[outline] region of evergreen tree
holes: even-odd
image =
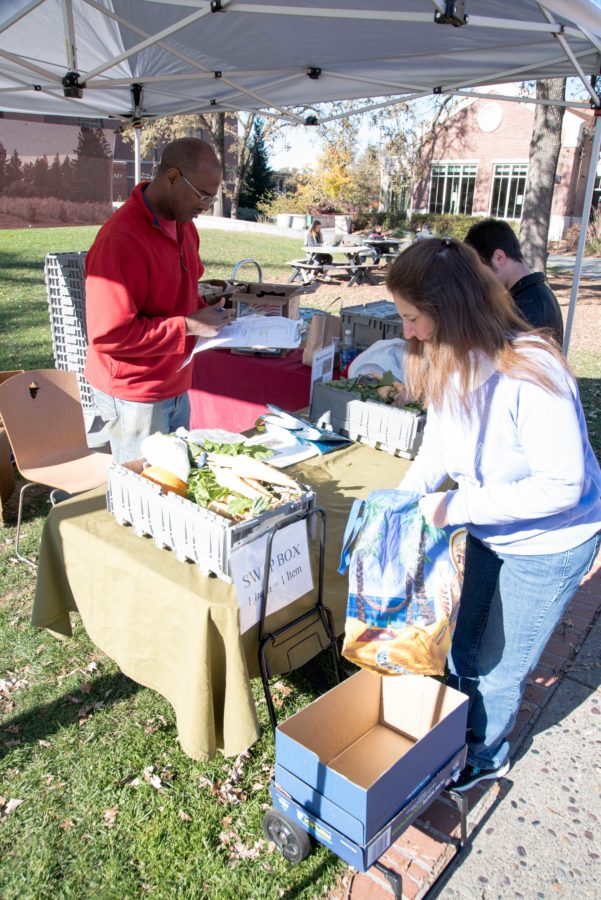
[[[64,199],[63,192],[63,186],[62,169],[58,153],[57,153],[48,171],[48,196],[60,199]]]
[[[6,176],[5,172],[6,166],[6,150],[3,144],[0,142],[0,193],[2,193],[4,189]]]
[[[264,136],[264,122],[256,117],[254,124],[254,130],[251,153],[251,160],[240,195],[240,206],[254,209],[260,201],[272,189],[272,171],[270,167]]]
[[[102,202],[111,200],[112,154],[108,143],[101,129],[93,129],[82,126],[79,133],[77,145],[74,150],[76,157],[73,166],[72,187],[74,200],[85,201]]]
[[[18,153],[15,148],[9,160],[5,167],[5,185],[7,186],[17,182],[21,181],[23,175],[22,166]]]
[[[61,168],[61,191],[62,189],[61,199],[70,200],[74,199],[73,192],[73,172],[74,166],[69,156],[67,156],[63,161]]]
[[[48,196],[48,175],[49,169],[47,156],[45,155],[36,159],[33,165],[32,178],[33,186],[35,190],[35,196],[42,197]]]

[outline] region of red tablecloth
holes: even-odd
[[[271,403],[287,411],[296,411],[309,405],[311,368],[302,364],[302,350],[298,349],[281,358],[270,358],[232,354],[223,350],[208,350],[196,354],[193,363],[192,387],[189,393],[191,406],[190,428],[219,427],[236,433],[253,427],[257,418],[267,411],[266,403]]]

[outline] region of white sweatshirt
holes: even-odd
[[[574,379],[551,354],[543,350],[523,348],[522,352],[542,362],[562,393],[554,394],[532,383],[499,373],[490,359],[481,356],[470,397],[472,412],[471,421],[460,409],[457,401],[445,401],[441,409],[429,409],[422,447],[400,487],[423,495],[436,490],[449,474],[458,484],[458,490],[446,492],[449,525],[465,525],[470,533],[494,550],[508,554],[535,555],[560,552],[580,545],[601,530],[601,470],[589,443],[583,411]]]

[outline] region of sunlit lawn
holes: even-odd
[[[269,803],[268,783],[275,753],[259,681],[254,687],[264,734],[241,764],[243,773],[236,789],[242,802],[234,807],[212,795],[206,780],[224,782],[235,763],[220,756],[206,765],[191,760],[178,747],[173,709],[156,693],[135,685],[92,645],[76,617],[75,638],[61,643],[45,632],[34,630],[29,623],[35,578],[27,568],[13,559],[15,502],[0,533],[0,894],[3,900],[58,897],[63,898],[237,898],[317,897],[325,894],[343,867],[335,856],[319,847],[300,866],[291,866],[262,839],[261,818]],[[54,367],[43,273],[45,252],[88,249],[96,231],[95,227],[0,231],[0,369]],[[232,262],[247,257],[259,258],[264,267],[264,279],[285,280],[290,270],[286,262],[298,254],[298,240],[203,230],[200,236],[207,277],[230,277]],[[317,689],[304,672],[274,691],[283,715],[313,699]],[[40,492],[27,514],[24,551],[36,554],[47,505],[46,492]],[[255,278],[251,266],[240,277]],[[158,776],[159,789],[150,783],[152,776]]]
[[[157,694],[134,684],[93,646],[77,620],[74,638],[59,643],[46,632],[35,631],[29,623],[35,578],[28,569],[14,560],[14,500],[0,534],[0,896],[5,900],[36,898],[170,898],[306,898],[323,896],[344,867],[331,853],[318,846],[304,863],[292,867],[262,841],[261,818],[269,802],[268,785],[274,750],[260,686],[253,685],[264,733],[242,764],[239,806],[224,803],[207,788],[207,781],[225,781],[234,764],[220,756],[205,765],[190,760],[178,747],[173,709]],[[43,273],[46,252],[87,249],[96,233],[95,227],[0,231],[0,369],[54,367]],[[298,240],[204,230],[200,236],[207,277],[230,277],[232,262],[249,256],[262,261],[265,279],[285,280],[290,270],[287,262],[298,254]],[[596,453],[601,454],[601,353],[582,352],[570,360],[578,376]],[[275,689],[282,716],[304,705],[323,688],[321,671],[310,667],[320,682],[318,689],[305,670]],[[48,501],[41,491],[27,513],[24,551],[36,554]],[[157,775],[160,788],[150,782]],[[245,277],[255,278],[251,267]]]

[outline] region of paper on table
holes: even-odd
[[[196,353],[209,349],[239,349],[268,348],[289,349],[298,347],[301,341],[300,328],[300,320],[292,320],[282,316],[247,315],[237,319],[224,327],[215,338],[197,338],[196,344],[192,352],[182,365],[182,368],[190,362]]]

